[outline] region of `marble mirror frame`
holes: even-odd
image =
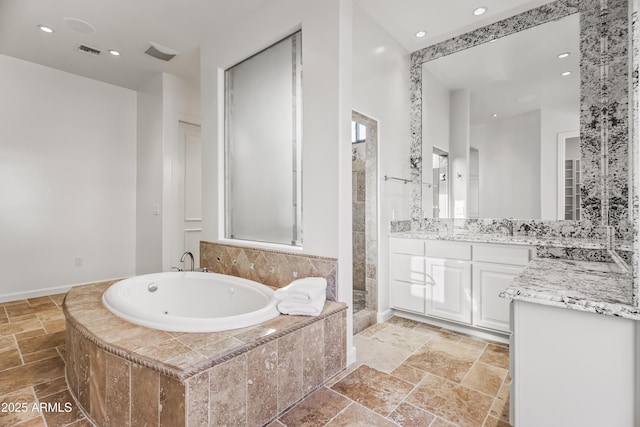
[[[502,37],[580,12],[580,147],[582,163],[582,222],[602,226],[614,226],[618,238],[629,239],[632,228],[629,213],[629,101],[629,7],[627,1],[611,0],[558,0],[553,2],[417,51],[410,53],[410,156],[411,180],[410,209],[411,221],[423,220],[422,200],[422,64],[429,61]]]

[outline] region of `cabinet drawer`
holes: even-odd
[[[424,256],[424,241],[422,240],[407,238],[390,238],[390,253],[394,253]]]
[[[474,247],[474,261],[514,265],[519,265],[523,266],[528,264],[531,259],[531,249],[528,247],[489,245],[476,244]]]
[[[427,241],[425,245],[425,255],[429,257],[440,258],[463,260],[471,260],[471,244],[454,242],[436,241]]]
[[[426,287],[423,285],[419,285],[395,281],[391,281],[391,304],[393,308],[411,311],[424,314],[425,310],[426,292]]]
[[[390,261],[390,279],[406,282],[416,283],[424,285],[425,283],[425,262],[424,257],[411,255],[401,254],[391,254]]]

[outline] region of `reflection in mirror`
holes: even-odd
[[[432,200],[433,204],[432,209],[434,218],[448,218],[449,216],[448,208],[449,204],[449,184],[449,167],[448,154],[444,151],[436,147],[433,147],[433,158],[432,169],[433,173],[432,188],[433,197]]]
[[[573,220],[581,220],[581,164],[580,155],[579,132],[574,131],[572,132],[564,132],[558,134],[558,176],[562,178],[558,180],[558,219]]]
[[[560,133],[578,130],[580,125],[579,15],[578,13],[423,63],[422,70],[422,153],[431,153],[436,148],[449,154],[448,209],[446,215],[435,200],[441,200],[441,185],[436,185],[435,163],[423,162],[422,177],[433,177],[432,185],[422,185],[422,210],[425,218],[495,218],[569,219],[559,206],[559,186],[564,184],[565,172],[559,170],[558,138]],[[571,218],[576,219],[576,209],[573,207]],[[580,178],[575,172],[572,179]]]

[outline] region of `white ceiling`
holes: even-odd
[[[204,39],[265,1],[261,0],[52,0],[0,0],[0,53],[25,60],[132,89],[136,89],[157,72],[166,72],[199,82],[199,47]],[[154,42],[177,51],[179,55],[167,63],[143,54],[150,42]],[[96,29],[92,34],[77,32],[65,24],[65,19],[70,17],[87,22]],[[78,53],[76,48],[81,43],[102,51],[98,58]],[[37,29],[37,25],[47,25],[56,31],[52,34],[46,34]],[[107,53],[107,49],[117,49],[123,54],[119,57],[113,57]]]
[[[355,0],[360,6],[406,49],[411,52],[448,39],[542,5],[554,0]],[[473,11],[480,6],[484,6],[488,8],[487,12],[480,16],[474,16]],[[422,38],[416,38],[415,33],[421,30],[428,34]]]
[[[199,47],[205,39],[234,22],[267,0],[54,0],[0,0],[0,53],[128,88],[135,89],[157,72],[167,72],[198,82],[199,71]],[[545,3],[550,0],[354,0],[375,20],[410,52]],[[179,52],[178,56],[168,63],[143,55],[151,41]],[[65,18],[74,18],[90,23],[96,31],[90,34],[75,31],[65,23]],[[78,53],[76,49],[80,43],[104,51],[99,57],[93,57]],[[472,10],[481,5],[487,6],[490,10],[481,17],[472,16]],[[52,34],[44,34],[36,28],[40,24],[50,26],[56,31]],[[113,57],[105,52],[109,49],[116,49],[122,52],[121,57]],[[414,38],[415,31],[426,30],[428,35],[422,39]]]

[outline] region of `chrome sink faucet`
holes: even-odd
[[[191,263],[191,267],[190,271],[194,271],[194,258],[193,254],[189,251],[187,251],[183,253],[181,258],[180,261],[184,263],[185,259],[187,255],[190,257]]]

